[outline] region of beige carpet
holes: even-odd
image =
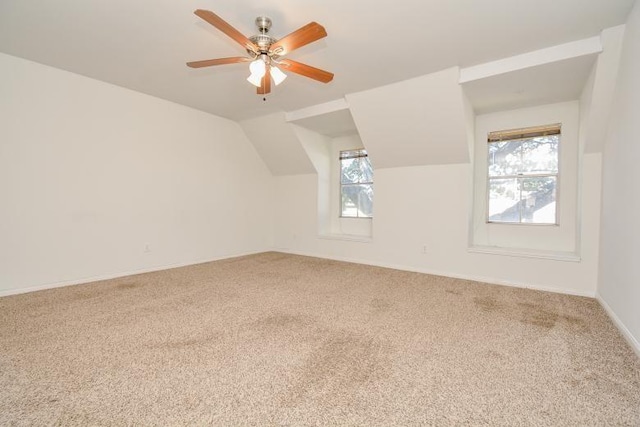
[[[359,425],[363,426],[418,425],[640,425],[640,362],[595,300],[278,253],[266,253],[176,269],[10,297],[0,298],[0,425]]]

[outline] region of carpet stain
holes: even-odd
[[[130,289],[138,287],[140,284],[132,282],[127,282],[119,284],[115,287],[118,289]]]
[[[342,331],[328,336],[310,355],[298,373],[292,380],[292,384],[282,401],[284,407],[294,407],[309,403],[322,406],[328,406],[337,404],[346,405],[353,399],[355,390],[370,382],[375,381],[384,375],[385,363],[381,353],[381,343],[374,338],[352,332]]]
[[[559,316],[558,313],[544,309],[540,304],[522,303],[518,303],[518,306],[522,309],[520,321],[523,323],[541,327],[549,330],[555,326]]]
[[[462,295],[462,292],[454,290],[447,289],[446,291],[445,289],[445,292],[451,294],[459,296]]]
[[[502,303],[501,305],[495,297],[486,296],[488,297],[475,297],[474,300],[475,305],[485,312],[493,312],[503,308]]]
[[[385,299],[375,298],[370,301],[369,304],[370,307],[375,314],[381,314],[385,312],[387,312],[392,308],[393,304],[389,301]]]
[[[565,323],[573,332],[584,333],[588,333],[590,330],[587,324],[583,319],[568,315],[561,316],[561,318]]]

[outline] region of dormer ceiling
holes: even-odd
[[[0,52],[59,68],[236,120],[251,118],[283,111],[292,111],[342,98],[346,95],[364,91],[453,67],[465,67],[598,35],[603,29],[624,23],[634,0],[543,0],[520,2],[509,0],[478,1],[474,0],[451,1],[447,0],[385,2],[326,0],[321,2],[242,0],[225,2],[159,1],[145,0],[79,1],[3,0],[0,4]],[[296,58],[335,72],[334,81],[327,85],[307,81],[302,77],[293,75],[264,101],[255,95],[255,89],[238,75],[243,64],[207,69],[188,69],[184,63],[195,58],[236,56],[242,53],[235,43],[217,32],[193,14],[194,9],[215,7],[217,13],[247,34],[252,32],[255,16],[269,16],[279,25],[272,36],[278,38],[312,21],[322,22],[329,36],[319,42],[299,49]]]

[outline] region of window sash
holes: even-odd
[[[339,218],[372,218],[374,213],[367,214],[364,208],[366,202],[363,194],[361,191],[357,191],[357,202],[355,202],[356,215],[345,215],[344,213],[346,205],[343,198],[345,193],[345,188],[353,188],[360,189],[364,187],[370,187],[373,191],[373,182],[367,183],[344,184],[340,186],[340,192],[339,199],[340,197],[339,214]]]
[[[522,176],[500,177],[490,178],[487,185],[487,203],[486,222],[490,224],[525,225],[558,225],[558,184],[559,180],[557,174],[547,174],[549,175],[531,176]],[[532,181],[538,178],[553,178],[554,182],[554,192],[552,201],[546,204],[554,203],[554,216],[552,221],[542,221],[534,222],[525,220],[525,213],[528,207],[526,203],[527,197],[523,197],[526,193],[530,191],[525,188],[526,181]],[[517,221],[513,221],[505,219],[491,219],[491,193],[492,183],[496,181],[514,181],[517,186],[517,197],[515,198],[517,209]],[[504,214],[506,210],[499,213]]]

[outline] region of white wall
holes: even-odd
[[[277,177],[275,185],[275,246],[277,250],[386,266],[497,283],[526,286],[591,296],[595,293],[597,270],[597,239],[600,172],[599,156],[594,155],[585,159],[585,186],[594,190],[582,198],[582,209],[594,213],[585,216],[582,223],[583,245],[581,262],[573,262],[495,254],[473,253],[468,251],[469,212],[471,208],[472,168],[470,164],[439,165],[380,169],[375,169],[375,199],[372,242],[365,242],[320,238],[317,233],[316,198],[317,176],[313,174]]]
[[[626,26],[619,70],[608,135],[605,144],[603,159],[603,194],[599,277],[598,292],[640,354],[640,169],[637,164],[640,159],[640,78],[640,3],[636,2]]]
[[[321,234],[329,233],[331,216],[329,211],[330,207],[331,169],[330,150],[331,138],[295,124],[287,123],[294,131],[298,137],[300,144],[304,149],[316,172],[318,177],[317,205],[318,231]]]
[[[0,276],[0,295],[24,290],[197,262],[238,254],[270,249],[272,243],[272,177],[237,123],[172,103],[66,72],[6,55],[0,54]]]

